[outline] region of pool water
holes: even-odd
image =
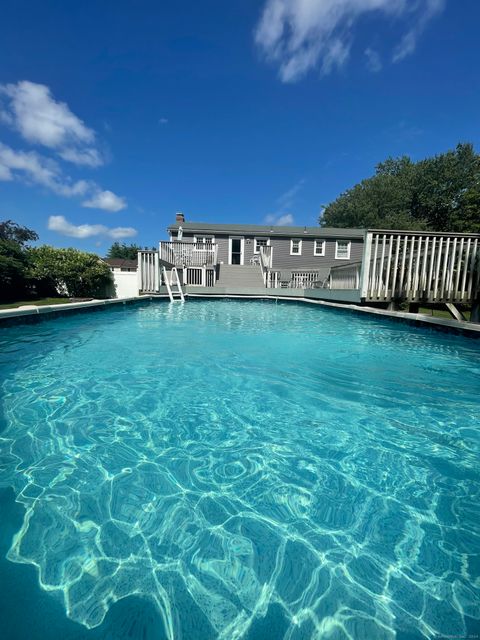
[[[465,637],[480,632],[480,378],[479,341],[316,306],[286,303],[206,300],[171,304],[159,300],[0,329],[1,414],[0,431],[0,567],[2,639],[96,639],[271,640]]]

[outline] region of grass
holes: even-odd
[[[420,307],[419,313],[429,315],[433,317],[444,318],[449,319],[453,319],[451,315],[447,310],[441,309],[436,309],[425,307]],[[469,320],[470,318],[470,310],[461,310],[466,319]]]
[[[20,301],[7,303],[5,304],[0,304],[0,309],[8,309],[15,308],[26,305],[36,305],[41,306],[48,305],[61,304],[65,304],[70,302],[70,298],[56,298],[52,297],[50,298],[44,298],[33,300]]]

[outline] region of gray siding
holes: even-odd
[[[273,251],[273,270],[314,270],[318,268],[327,268],[344,264],[348,262],[352,262],[361,261],[363,250],[363,240],[354,239],[350,240],[351,244],[350,259],[346,260],[335,259],[336,243],[336,239],[325,238],[325,256],[314,256],[314,238],[298,238],[302,240],[302,251],[301,255],[290,255],[290,238],[271,238],[271,244]],[[320,235],[317,239],[322,239]]]
[[[293,236],[302,240],[302,255],[290,255],[290,237],[271,237],[270,241],[273,251],[273,269],[280,271],[284,270],[307,271],[327,268],[344,264],[350,262],[362,261],[363,245],[363,239],[351,239],[351,245],[350,260],[341,260],[335,259],[336,242],[335,238],[324,238],[319,234],[318,239],[324,239],[326,244],[325,249],[325,256],[314,256],[314,239]],[[215,234],[215,242],[218,246],[218,261],[228,265],[229,241],[229,235]],[[245,235],[244,250],[244,264],[248,265],[254,254],[254,235]],[[186,242],[193,241],[194,233],[184,232],[182,240]],[[259,237],[268,237],[264,235]]]

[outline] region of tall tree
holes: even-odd
[[[114,242],[111,246],[108,252],[106,257],[110,258],[129,259],[136,260],[138,252],[142,248],[135,244],[128,245],[124,243]]]
[[[480,157],[469,143],[457,145],[456,149],[415,163],[409,157],[390,158],[377,166],[375,175],[356,185],[342,194],[324,210],[320,220],[321,226],[340,227],[360,227],[465,232],[480,232]]]
[[[35,231],[21,226],[10,220],[0,222],[0,299],[5,300],[12,300],[23,296],[27,293],[28,287],[28,277],[27,273],[29,258],[27,247],[27,243],[39,239]]]

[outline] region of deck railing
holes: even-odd
[[[404,300],[412,301],[466,303],[472,302],[478,294],[480,266],[480,236],[472,234],[452,234],[412,232],[395,232],[371,230],[366,235],[361,283],[361,298],[370,301],[379,301]]]
[[[321,277],[320,272],[315,271],[291,272],[269,271],[268,275],[267,286],[269,288],[290,288],[307,289],[316,287]]]
[[[154,293],[159,291],[161,280],[159,261],[159,253],[156,251],[138,251],[138,268],[137,272],[138,276],[138,287],[140,292],[149,293]]]
[[[358,289],[360,285],[360,281],[362,262],[357,262],[331,267],[329,277],[328,288],[342,290],[353,290]]]
[[[270,288],[272,279],[271,276],[271,271],[273,259],[273,250],[271,246],[261,246],[259,252],[259,257],[261,270],[264,283],[265,287]]]
[[[194,267],[213,266],[217,264],[218,246],[214,243],[196,243],[180,242],[160,242],[160,259],[164,262],[179,267],[190,266]]]
[[[214,268],[198,267],[186,267],[183,271],[183,285],[210,287],[215,286],[216,276],[216,272]]]
[[[291,277],[290,284],[290,288],[302,288],[306,289],[313,288],[315,283],[319,281],[320,276],[319,272],[309,272],[292,272]]]

